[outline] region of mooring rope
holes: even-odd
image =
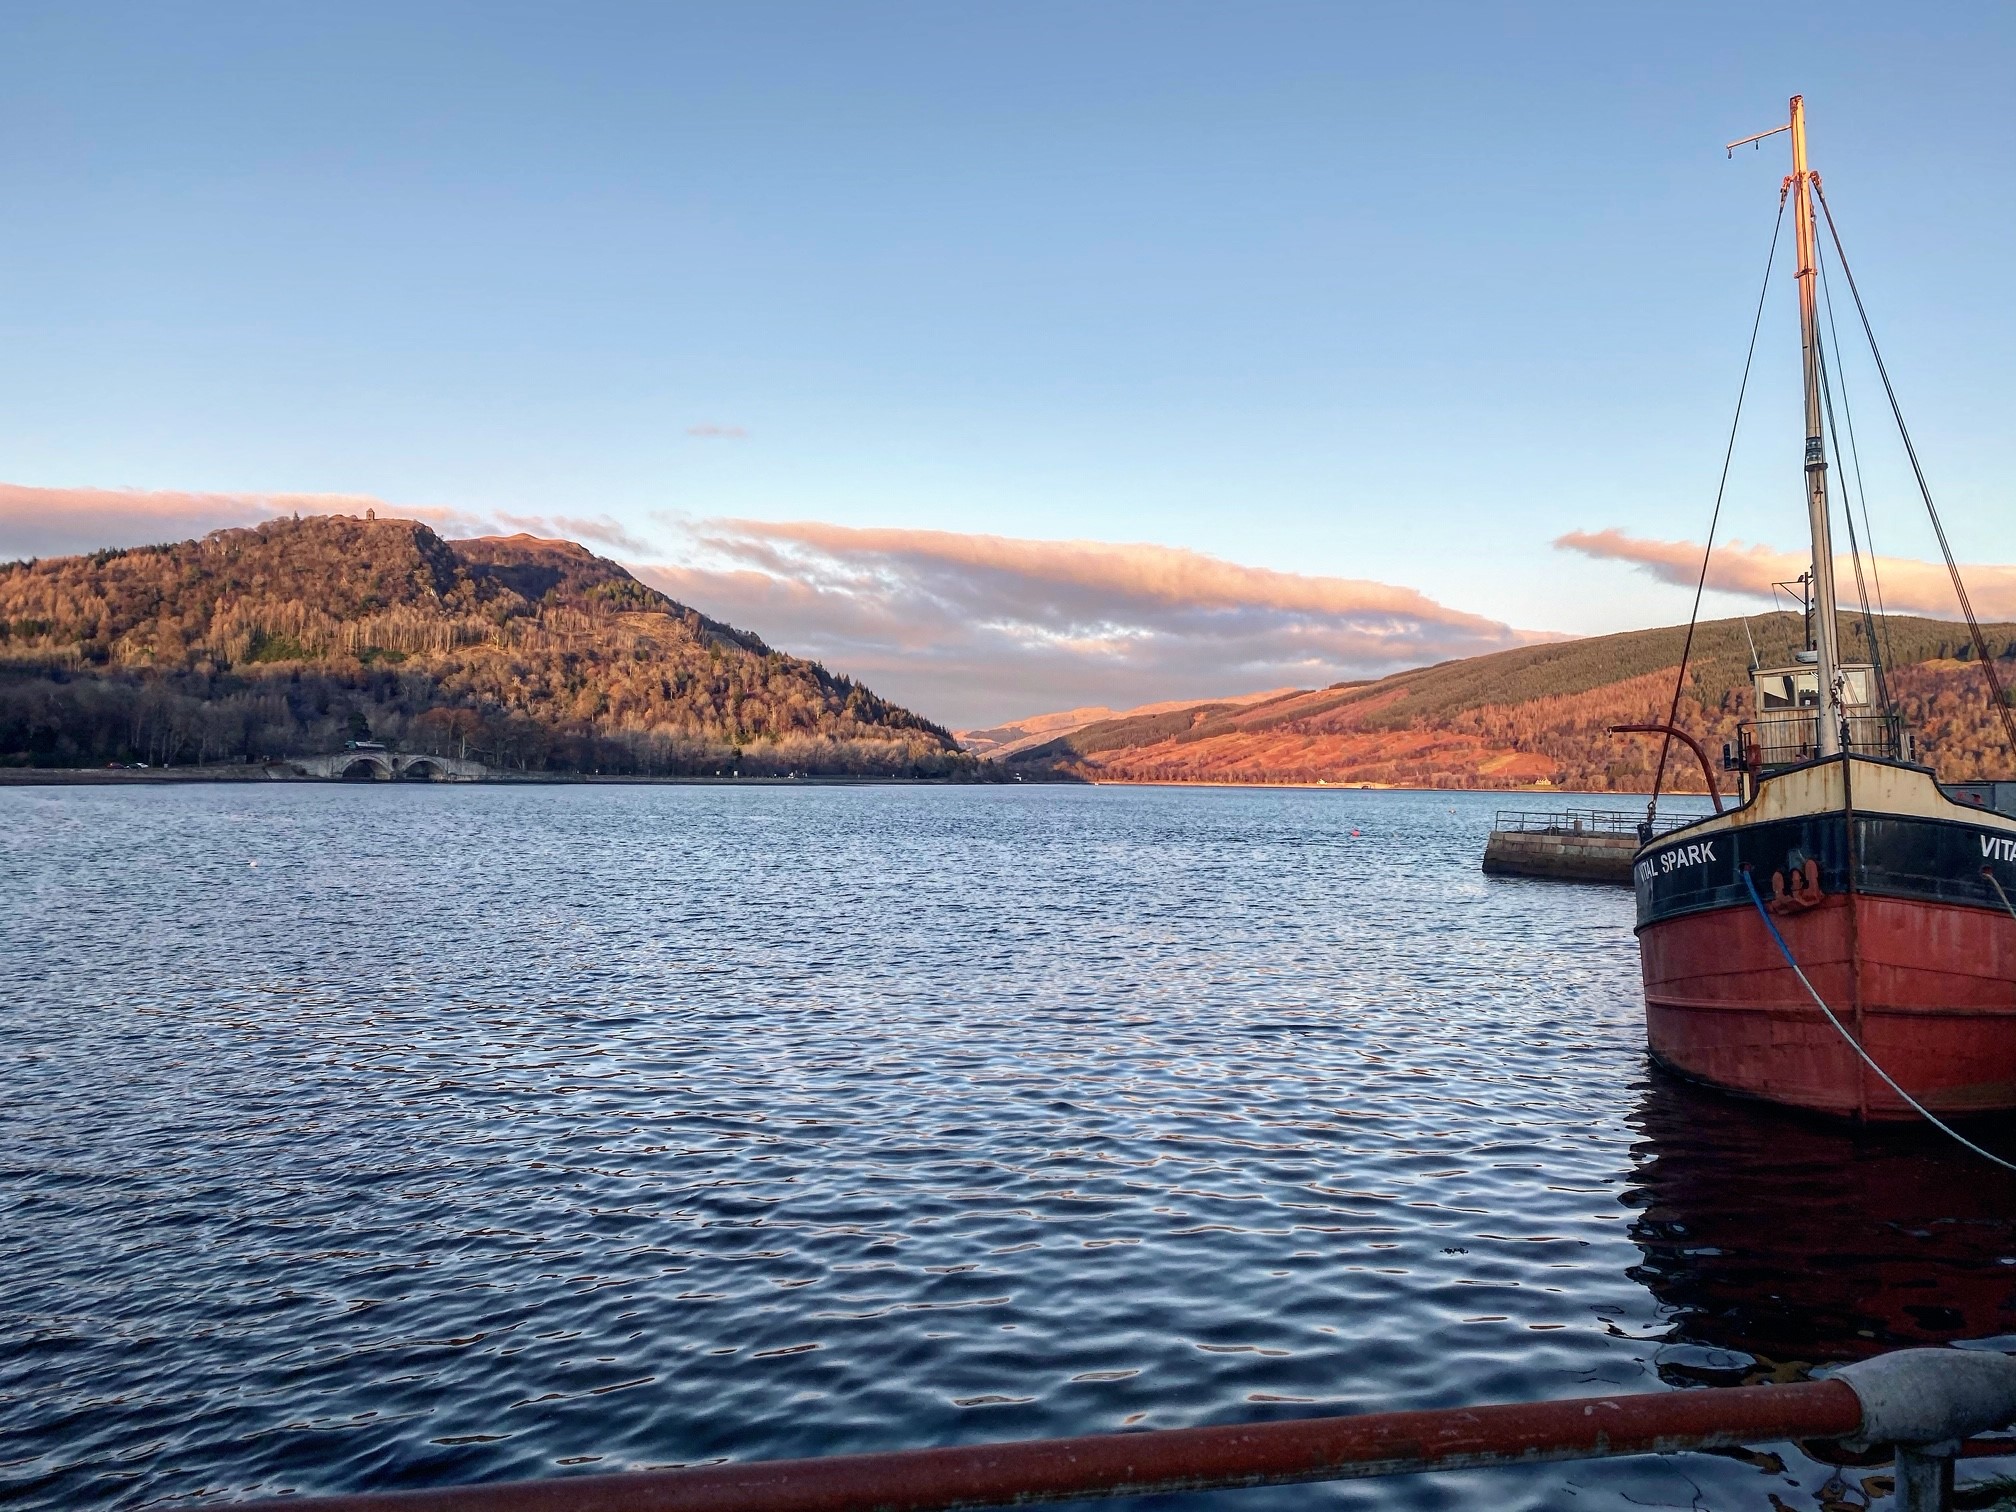
[[[1824,1016],[1867,1066],[1907,1104],[1933,1126],[1973,1152],[2006,1169],[2016,1172],[2016,1164],[1994,1154],[1971,1141],[1938,1118],[1901,1087],[1868,1053],[1830,1009],[1802,970],[1770,915],[1758,891],[1749,869],[1746,865],[1740,874],[1758,912],[1790,968]]]

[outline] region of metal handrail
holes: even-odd
[[[1769,768],[1793,765],[1817,759],[1817,717],[1809,711],[1772,714],[1738,724],[1734,750],[1725,745],[1724,768],[1732,770]],[[1848,735],[1847,749],[1851,754],[1890,759],[1910,759],[1910,744],[1899,716],[1882,714],[1854,714],[1844,719]]]
[[[2016,1420],[2016,1359],[1975,1351],[1918,1349],[1860,1362],[1823,1381],[1149,1431],[373,1494],[276,1500],[253,1504],[258,1512],[930,1512],[1643,1454],[1661,1454],[1796,1440],[1846,1440],[1897,1447],[1899,1508],[1922,1512],[1948,1505],[1957,1441]]]
[[[1636,811],[1567,808],[1549,811],[1500,810],[1494,815],[1493,831],[1552,834],[1638,835],[1644,817]],[[1666,815],[1654,820],[1654,834],[1665,833],[1694,822],[1700,815]]]

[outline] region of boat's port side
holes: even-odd
[[[1857,758],[1836,759],[1765,778],[1750,804],[1655,841],[1639,853],[1634,868],[1650,1050],[1658,1060],[1688,1077],[1785,1104],[1864,1119],[1910,1118],[1915,1112],[1862,1063],[1847,1033],[1914,1098],[1941,1115],[1976,1113],[2016,1107],[2016,915],[2004,898],[2016,894],[2016,818],[1950,801],[1925,769]],[[1781,953],[1774,929],[1841,1027],[1820,1013]]]
[[[1767,778],[1749,804],[1654,841],[1638,853],[1633,869],[1640,930],[1687,913],[1750,906],[1744,868],[1774,910],[1796,911],[1848,891],[1848,837],[1844,824],[1843,762],[1837,759]],[[1852,773],[1856,893],[1979,907],[2009,917],[2002,892],[2016,896],[2016,818],[1955,804],[1921,768],[1855,758]]]
[[[1775,922],[1813,986],[1884,1070],[1930,1109],[1946,1116],[1989,1112],[2016,1105],[2016,919],[2001,911],[1862,895],[1826,897],[1810,908],[1777,915]],[[1689,913],[1641,930],[1649,1049],[1658,1061],[1692,1079],[1773,1101],[1841,1116],[1904,1121],[1918,1116],[1867,1070],[1840,1032],[1814,1008],[1748,896],[1740,906]],[[1925,948],[1928,933],[1941,943],[1935,957]],[[1858,977],[1862,1012],[1854,1012]]]
[[[1773,911],[1796,911],[1849,891],[1848,837],[1839,815],[1807,815],[1753,826],[1693,829],[1673,844],[1656,844],[1639,853],[1632,869],[1637,892],[1639,929],[1689,913],[1751,905],[1744,870]],[[2008,917],[2001,893],[2016,897],[2016,828],[1857,811],[1854,820],[1854,891],[1861,894],[1977,907]]]

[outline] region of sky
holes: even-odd
[[[1786,159],[1782,137],[1728,158],[1723,143],[1782,123],[1789,93],[1806,94],[1812,147],[1930,477],[1983,613],[2016,614],[2015,521],[1999,450],[2015,395],[2016,306],[1995,280],[2016,227],[2016,7],[1150,4],[572,5],[14,4],[0,9],[0,203],[0,558],[176,538],[298,509],[379,509],[457,532],[521,529],[582,539],[683,599],[958,727],[1063,708],[1313,685],[1531,640],[1682,621],[1715,490]],[[1735,456],[1709,613],[1755,610],[1803,559],[1796,315],[1780,259]],[[1860,434],[1875,545],[1906,606],[1944,614],[1930,538],[1867,365],[1841,368]]]

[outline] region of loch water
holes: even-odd
[[[1887,1346],[1956,1341],[2016,1347],[2016,1180],[1929,1135],[1858,1132],[1704,1094],[1647,1068],[1628,891],[1480,875],[1494,795],[1043,787],[279,786],[0,788],[0,1503],[61,1508],[183,1506],[282,1491],[378,1489],[1011,1438],[1789,1379]],[[1563,1465],[1159,1499],[1165,1509],[1817,1507],[1833,1469],[1777,1445],[1765,1453]]]

